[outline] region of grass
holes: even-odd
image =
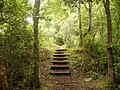
[[[108,85],[108,81],[106,75],[105,78],[104,76],[100,82],[99,82],[97,86],[103,90],[107,90],[106,89]]]

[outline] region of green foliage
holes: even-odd
[[[78,26],[77,28],[78,25],[77,24],[78,22],[75,14],[73,13],[71,13],[67,19],[63,21],[63,23],[61,24],[63,24],[60,29],[61,33],[62,34],[65,45],[70,48],[73,47],[77,46],[78,42],[77,41],[79,35]]]
[[[64,21],[67,17],[69,13],[69,9],[68,11],[69,8],[66,6],[65,5],[63,1],[61,0],[48,0],[44,5],[41,10],[40,15],[40,25],[41,23],[40,28],[40,35],[41,33],[40,37],[41,45],[44,46],[49,46],[49,44],[54,43],[60,45],[64,44],[63,38],[61,34],[60,28],[62,25],[62,21]]]
[[[31,29],[30,31],[27,25],[29,23],[26,20],[26,18],[31,14],[29,14],[31,7],[27,0],[7,0],[3,2],[4,4],[2,15],[3,20],[1,21],[0,22],[1,23],[0,28],[1,32],[0,33],[0,44],[3,46],[1,47],[3,59],[7,70],[9,84],[9,88],[13,86],[14,87],[21,87],[23,88],[27,80],[29,80],[32,72],[31,73],[31,68],[32,60],[31,62],[32,54],[32,47],[33,41],[32,43],[33,37]]]
[[[119,73],[120,65],[120,53],[119,55],[120,47],[120,38],[119,40],[120,36],[120,33],[119,35],[120,29],[120,11],[119,13],[120,9],[118,8],[120,5],[120,1],[112,1],[111,5],[113,6],[111,8],[112,10],[111,9],[112,13],[113,18],[112,16],[113,22],[113,45],[112,46],[113,50],[113,54],[115,65],[115,69],[116,79],[116,83],[119,84],[120,82],[120,77],[119,79],[120,75],[120,71]]]
[[[80,0],[64,0],[66,5],[68,5],[72,7],[77,7],[77,2]]]
[[[56,42],[55,43],[60,46],[65,44],[64,43],[62,36],[58,36],[57,38],[56,36]]]

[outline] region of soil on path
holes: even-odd
[[[78,71],[74,69],[71,70],[71,75],[69,76],[52,76],[51,81],[52,79],[53,86],[53,90],[81,90],[79,86],[80,86],[79,83],[79,78],[78,74],[79,76],[79,71]]]

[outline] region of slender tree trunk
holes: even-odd
[[[89,11],[88,18],[89,18],[88,25],[88,31],[85,33],[84,33],[83,37],[85,37],[88,33],[89,32],[91,31],[92,21],[92,0],[88,0],[88,4],[89,8],[88,13]]]
[[[3,8],[4,4],[3,0],[1,0],[0,3],[0,13],[4,12],[3,11]]]
[[[2,57],[0,55],[0,74],[2,78],[1,77],[2,81],[2,90],[8,90],[7,75],[6,70],[4,66],[2,61]]]
[[[34,66],[33,79],[32,83],[33,82],[32,84],[33,86],[33,90],[35,90],[35,88],[39,82],[38,74],[39,68],[38,62],[39,60],[39,46],[38,33],[38,26],[39,16],[38,18],[39,14],[40,0],[35,0],[35,5],[34,6],[35,10],[33,16],[33,21],[34,35],[34,53],[33,51],[34,59]]]
[[[0,22],[4,21],[3,20],[3,13],[4,1],[2,0],[0,2]]]
[[[81,16],[81,0],[79,0],[79,5],[78,9],[79,17],[79,26],[80,38],[79,47],[83,45],[83,41],[82,30],[82,29]]]
[[[115,79],[115,74],[114,65],[114,61],[112,51],[112,24],[110,10],[109,0],[103,0],[104,6],[106,12],[107,24],[107,31],[108,35],[107,39],[108,39],[107,43],[108,45],[107,49],[108,61],[108,74],[109,86],[109,90],[114,90],[114,86],[115,82],[114,83]]]
[[[88,0],[89,10],[89,18],[88,27],[88,31],[91,31],[92,17],[92,12],[91,14],[92,8],[92,0]]]

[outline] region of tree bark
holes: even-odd
[[[88,31],[85,33],[84,33],[83,37],[85,37],[88,33],[89,32],[91,31],[92,19],[92,0],[88,0],[89,12],[88,10],[89,14],[88,27]]]
[[[2,78],[2,90],[8,90],[7,75],[6,70],[4,66],[2,61],[2,57],[0,55],[0,74]]]
[[[107,38],[107,42],[108,46],[107,48],[108,62],[108,76],[109,86],[109,90],[114,90],[115,80],[115,74],[114,65],[114,61],[112,51],[112,24],[110,10],[109,0],[103,0],[105,10],[106,14],[107,22],[107,36],[108,34]]]
[[[4,1],[2,0],[0,2],[0,22],[3,22],[4,18],[3,20],[3,13]]]
[[[92,19],[91,21],[92,17],[92,12],[91,14],[92,8],[92,0],[88,0],[89,8],[89,18],[88,27],[88,31],[91,31],[91,27]]]
[[[83,41],[82,30],[82,29],[81,16],[81,0],[79,0],[79,5],[78,9],[79,17],[79,26],[80,38],[79,47],[83,45]]]
[[[34,49],[33,53],[34,59],[34,66],[33,77],[32,86],[33,84],[33,89],[35,90],[35,89],[37,85],[38,83],[39,85],[39,80],[38,75],[39,67],[38,63],[39,59],[39,46],[38,33],[38,26],[39,16],[38,18],[39,14],[40,2],[40,0],[35,0],[34,10],[35,8],[35,10],[33,14],[33,21],[34,35]]]

